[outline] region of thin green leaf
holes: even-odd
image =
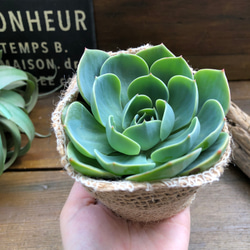
[[[25,107],[26,111],[29,113],[32,111],[37,102],[39,94],[38,84],[36,78],[32,75],[30,73],[26,73],[28,77],[26,88],[24,94],[24,98],[26,102]]]
[[[12,88],[14,82],[20,81],[24,81],[29,79],[28,78],[25,72],[19,69],[17,69],[13,67],[9,66],[1,65],[0,68],[0,80],[1,78],[0,85],[0,89],[4,89],[2,88],[8,89],[9,85],[11,84],[11,87],[9,88]]]
[[[16,106],[6,102],[2,102],[0,99],[0,105],[2,105],[10,112],[11,116],[9,119],[15,123],[19,128],[21,131],[25,133],[28,139],[28,141],[24,147],[20,150],[19,155],[23,155],[29,150],[31,146],[31,142],[32,142],[34,138],[35,132],[34,126],[28,115],[21,109],[17,107]]]
[[[6,160],[7,150],[6,141],[3,129],[2,128],[1,126],[0,129],[0,176],[3,173],[4,169],[5,162]]]
[[[0,90],[0,100],[6,102],[13,104],[18,107],[23,108],[25,108],[25,101],[23,97],[19,94],[16,92],[12,90],[7,90],[4,89]]]
[[[0,116],[2,116],[6,118],[7,119],[11,119],[12,115],[10,111],[7,109],[3,103],[1,103],[1,98],[0,100]]]
[[[4,128],[6,132],[7,130],[12,138],[13,143],[14,141],[14,150],[10,152],[7,153],[9,153],[8,156],[9,157],[7,161],[4,165],[4,169],[2,170],[5,170],[11,166],[19,155],[20,155],[21,141],[21,135],[19,130],[15,123],[11,121],[4,118],[0,118],[0,123]]]

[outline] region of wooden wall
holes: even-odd
[[[127,49],[129,47],[135,47],[149,42],[154,45],[163,43],[176,55],[182,55],[186,59],[193,68],[209,68],[225,69],[229,80],[250,80],[250,0],[216,0],[212,1],[202,0],[112,0],[93,0],[94,6],[98,48],[105,50]]]

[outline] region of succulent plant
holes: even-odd
[[[10,66],[6,66],[1,63],[0,68],[0,174],[14,163],[17,157],[23,155],[30,149],[32,141],[35,135],[35,130],[33,124],[28,115],[34,107],[37,101],[38,95],[38,86],[35,78],[30,74],[19,69]],[[24,139],[22,135],[26,135],[27,139]],[[2,54],[0,50],[0,61]]]
[[[78,66],[77,73],[77,83],[80,94],[78,100],[72,102],[65,109],[62,116],[65,131],[68,137],[67,154],[70,163],[76,171],[93,178],[112,179],[123,179],[140,182],[145,181],[153,181],[201,172],[208,169],[218,161],[228,145],[229,137],[227,133],[222,131],[225,121],[225,116],[229,109],[230,103],[230,93],[227,79],[224,70],[204,69],[194,72],[181,55],[177,57],[162,44],[132,54],[123,52],[113,55],[100,50],[92,49],[85,49]]]

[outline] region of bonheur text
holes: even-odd
[[[23,12],[19,11],[8,11],[8,15],[4,15],[0,10],[0,32],[4,32],[10,29],[14,32],[23,32],[28,31],[32,32],[37,31],[44,31],[51,32],[60,30],[65,32],[74,29],[77,31],[83,30],[87,30],[85,23],[86,16],[84,10],[76,10],[72,11],[68,10],[63,11],[59,10],[55,11],[51,10],[37,11],[30,11],[28,10]]]

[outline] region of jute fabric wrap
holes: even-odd
[[[219,162],[211,168],[205,172],[185,177],[172,178],[154,182],[150,182],[139,183],[121,180],[117,181],[98,180],[83,175],[76,172],[70,164],[66,156],[67,137],[65,133],[61,119],[62,112],[65,106],[78,98],[79,91],[77,85],[76,75],[69,82],[68,86],[61,96],[61,98],[52,114],[52,124],[55,134],[57,142],[57,149],[61,158],[61,163],[64,167],[69,175],[84,186],[94,197],[113,211],[117,215],[128,220],[140,222],[150,222],[159,221],[163,219],[168,218],[178,213],[191,204],[195,197],[197,190],[207,184],[218,180],[223,173],[225,168],[230,160],[231,151],[230,142]],[[110,56],[120,53],[135,53],[150,46],[151,45],[145,45],[138,48],[129,49],[125,51],[113,52],[109,52]],[[223,130],[228,132],[226,123]]]

